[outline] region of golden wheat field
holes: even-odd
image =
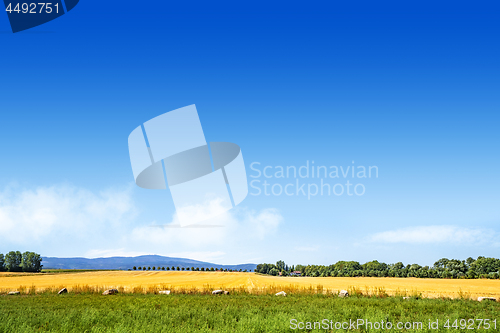
[[[81,289],[85,286],[101,290],[109,288],[115,288],[130,292],[152,292],[156,290],[165,288],[184,291],[204,291],[221,288],[236,290],[242,290],[253,293],[273,292],[277,290],[286,290],[290,292],[305,290],[320,292],[334,292],[344,289],[365,294],[410,295],[421,294],[421,296],[430,298],[445,297],[455,298],[459,297],[474,298],[480,296],[487,296],[500,297],[500,280],[474,279],[428,279],[406,278],[381,278],[359,277],[355,278],[335,277],[279,277],[267,276],[253,273],[209,272],[137,271],[95,271],[87,272],[29,274],[17,273],[0,273],[0,293],[21,289],[35,291],[56,290],[65,286],[69,291]]]

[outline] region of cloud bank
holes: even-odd
[[[496,240],[498,236],[493,230],[477,228],[471,228],[449,225],[435,225],[433,226],[419,226],[381,232],[372,235],[368,238],[373,242],[388,243],[400,243],[417,244],[421,243],[425,244],[434,243],[448,243],[471,244],[475,244],[485,242],[491,242]]]
[[[62,237],[67,236],[78,238],[87,237],[95,232],[105,230],[110,227],[116,227],[128,222],[138,214],[131,196],[131,192],[129,188],[122,190],[106,190],[98,193],[68,185],[58,185],[49,187],[40,187],[33,189],[22,189],[10,187],[0,193],[0,228],[9,241],[24,244],[50,239],[57,235]]]
[[[218,259],[223,261],[229,255],[237,256],[235,248],[243,249],[243,245],[254,246],[254,243],[276,233],[284,218],[277,209],[271,208],[256,211],[238,207],[207,220],[195,227],[182,228],[177,213],[172,216],[168,224],[160,225],[141,216],[133,197],[133,187],[96,192],[66,184],[28,189],[10,186],[0,193],[0,231],[5,235],[0,248],[0,252],[9,250],[26,249],[40,252],[42,255],[66,257],[71,256],[99,257],[120,256],[134,256],[146,254],[156,254],[204,260]],[[221,212],[220,201],[213,200],[204,207],[187,207],[180,213],[197,220],[204,219],[202,215],[213,216],[213,212]]]

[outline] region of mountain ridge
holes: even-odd
[[[167,267],[201,268],[201,267],[230,269],[255,270],[256,264],[249,263],[245,264],[227,265],[218,264],[186,258],[169,257],[157,255],[141,255],[143,256],[129,257],[116,256],[114,257],[92,258],[76,257],[69,258],[49,257],[42,257],[42,264],[44,269],[103,269],[124,270],[133,269],[134,266],[139,267]]]

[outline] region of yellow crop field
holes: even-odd
[[[118,288],[122,290],[138,292],[146,292],[160,288],[191,290],[207,290],[220,288],[244,290],[257,293],[266,291],[271,292],[282,289],[291,292],[295,290],[307,289],[322,292],[334,292],[344,289],[369,294],[408,295],[420,294],[424,297],[434,298],[439,297],[467,297],[490,296],[500,298],[500,280],[472,279],[428,279],[406,278],[379,278],[359,277],[355,278],[335,277],[278,277],[268,276],[252,273],[152,271],[95,271],[87,272],[29,274],[0,273],[0,293],[18,289],[22,286],[26,289],[34,288],[38,291],[65,287],[72,290],[82,286],[89,286],[101,289]]]

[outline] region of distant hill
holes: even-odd
[[[154,266],[167,267],[177,266],[186,268],[197,267],[214,268],[251,270],[254,271],[257,265],[255,264],[223,265],[189,259],[168,257],[156,255],[145,255],[134,257],[119,257],[97,258],[92,259],[75,257],[72,258],[42,257],[42,261],[43,269],[102,269],[125,270],[132,269],[133,266],[142,267]]]

